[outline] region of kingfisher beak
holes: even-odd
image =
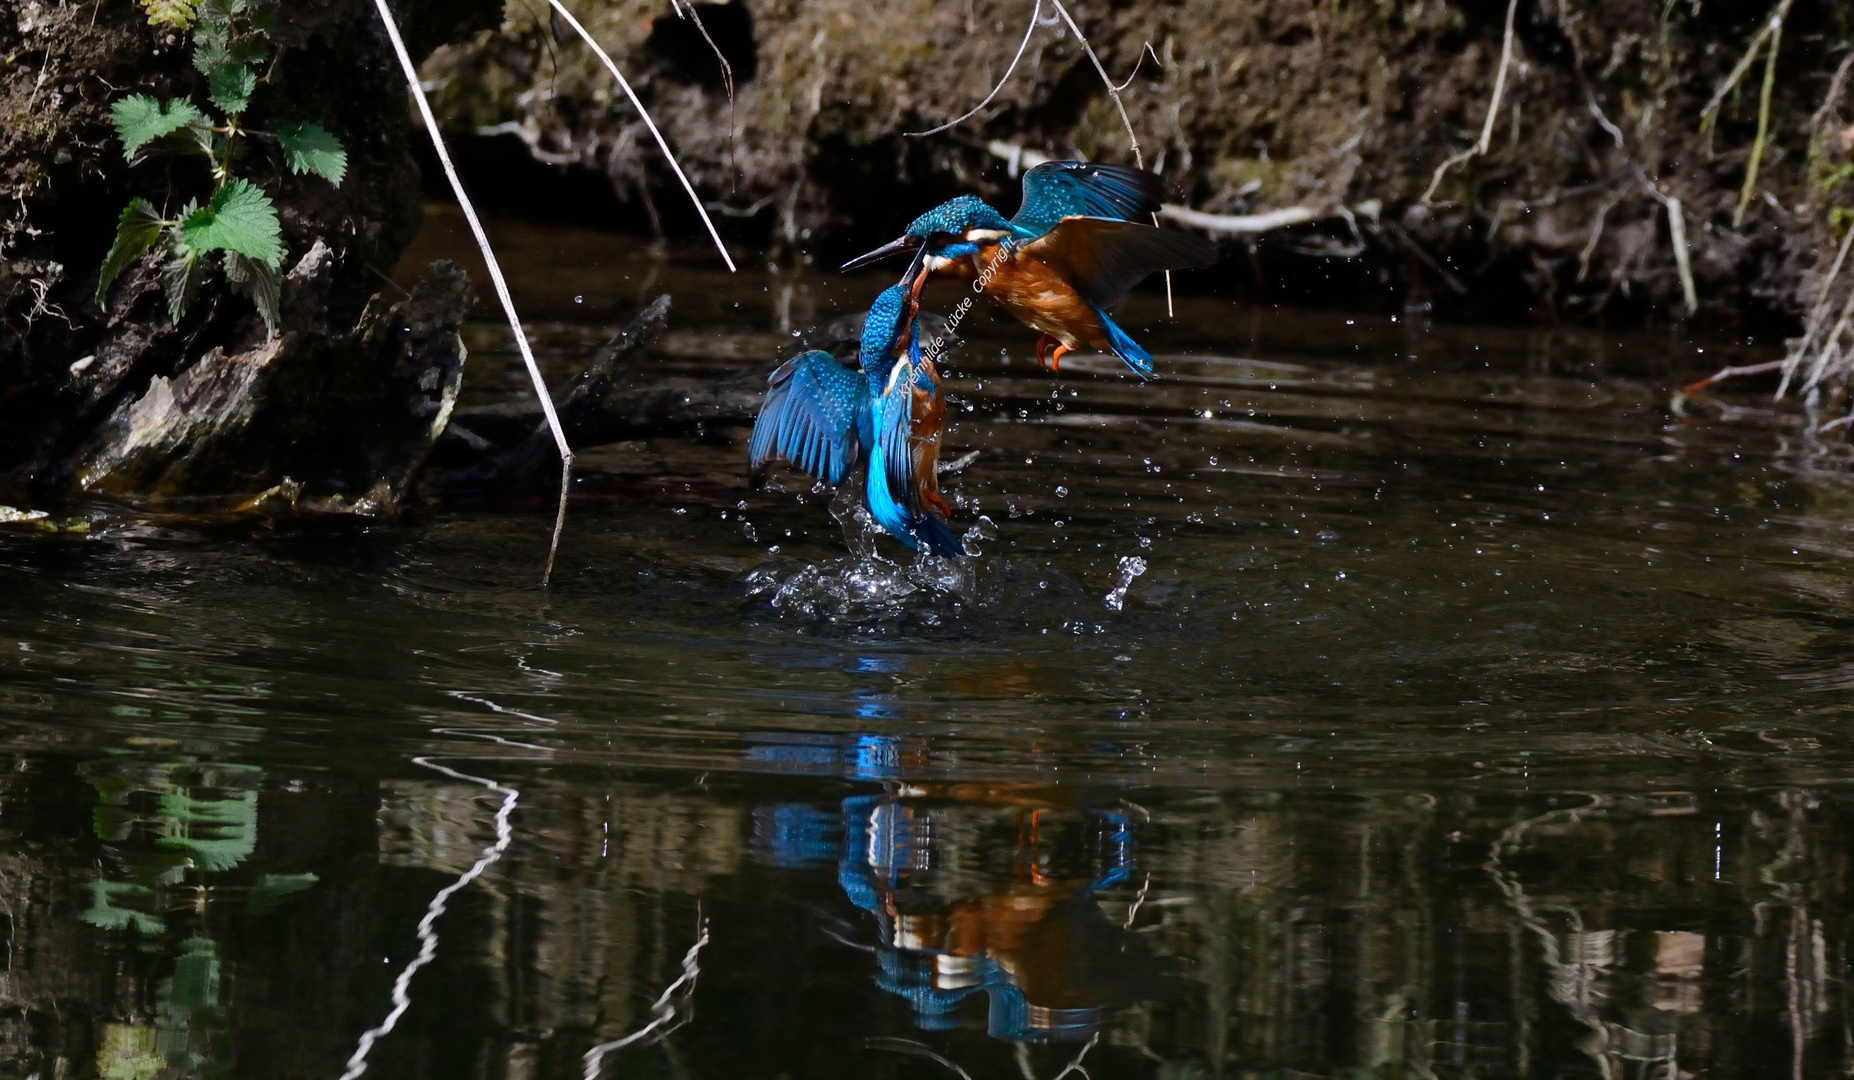
[[[904,236],[845,263],[840,269],[846,271],[860,268],[901,253],[922,249],[923,241],[920,237]]]

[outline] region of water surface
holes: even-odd
[[[978,456],[944,483],[979,555],[955,568],[848,535],[800,477],[746,491],[743,430],[588,453],[554,588],[537,588],[549,517],[539,509],[431,508],[397,523],[222,523],[87,507],[88,535],[0,529],[0,712],[9,763],[0,785],[0,1076],[565,1078],[1104,1077],[1841,1076],[1854,1066],[1848,948],[1854,527],[1844,451],[1810,440],[1753,394],[1673,415],[1672,386],[1760,349],[1679,335],[1434,327],[1413,314],[1259,311],[1218,297],[1138,295],[1125,322],[1157,352],[1162,381],[1139,386],[1106,358],[1070,357],[1060,380],[1036,370],[1024,331],[976,314],[952,363],[957,407],[945,457]],[[761,362],[795,331],[865,303],[882,283],[787,266],[727,278],[621,237],[507,225],[497,230],[551,375],[567,378],[615,325],[662,290],[674,295],[673,332],[641,376],[732,374]],[[472,332],[468,404],[511,399],[526,382],[490,312]],[[454,223],[440,214],[414,257],[457,249]]]

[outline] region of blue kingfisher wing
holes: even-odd
[[[1211,266],[1220,258],[1217,244],[1201,236],[1132,222],[1086,217],[1067,217],[1045,235],[1022,246],[1022,251],[1048,264],[1096,308],[1109,308],[1119,301],[1131,287],[1154,272]]]
[[[1157,175],[1129,167],[1073,161],[1051,161],[1028,170],[1023,177],[1023,202],[1011,223],[1031,235],[1042,235],[1067,217],[1081,216],[1123,220],[1143,220],[1160,208],[1164,188]]]
[[[773,373],[749,445],[750,471],[757,482],[774,459],[781,456],[809,475],[832,485],[840,484],[859,458],[863,447],[857,419],[868,408],[869,392],[866,377],[840,363],[827,353],[813,349],[787,362]]]

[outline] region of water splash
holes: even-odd
[[[1121,556],[1118,561],[1118,568],[1115,586],[1104,596],[1105,607],[1113,611],[1123,610],[1125,596],[1132,582],[1147,570],[1147,562],[1139,556]]]
[[[787,613],[834,622],[886,621],[921,610],[975,599],[976,575],[972,562],[922,556],[907,564],[893,562],[872,551],[809,565],[784,573],[777,566],[757,569],[745,578],[749,596],[766,597],[770,607]]]

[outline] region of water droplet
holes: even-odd
[[[572,301],[576,304],[583,304],[584,300],[583,295],[575,295]]]
[[[1059,497],[1067,497],[1069,491],[1066,486],[1058,486],[1055,490],[1055,494]]]
[[[1316,535],[1316,539],[1322,543],[1330,543],[1339,540],[1339,534],[1334,530],[1329,528],[1320,530]]]

